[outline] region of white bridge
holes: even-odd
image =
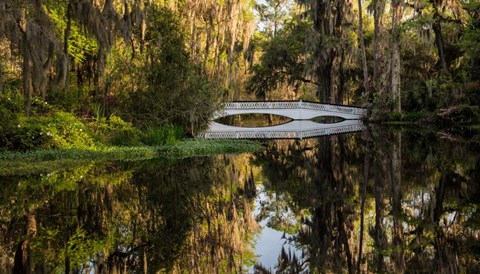
[[[244,114],[255,114],[253,113],[279,115],[293,119],[293,121],[287,123],[274,126],[264,127],[245,127],[229,126],[212,121],[206,131],[199,134],[197,137],[208,139],[288,139],[293,138],[298,139],[360,131],[364,129],[364,125],[360,119],[366,117],[366,109],[357,107],[323,104],[310,102],[296,101],[274,101],[272,102],[232,102],[226,103],[224,109],[218,112],[214,115],[213,119],[217,119],[226,116]],[[317,123],[310,120],[320,116],[331,116],[344,118],[343,122],[333,123]]]
[[[324,104],[311,102],[297,101],[246,101],[242,102],[231,102],[225,103],[224,109],[216,113],[213,118],[214,120],[223,117],[232,115],[261,113],[262,114],[271,114],[283,116],[296,120],[307,120],[321,116],[331,116],[340,117],[344,119],[361,119],[366,116],[367,111],[363,108],[357,107],[338,105]]]
[[[265,127],[244,127],[230,126],[214,122],[212,121],[208,130],[198,135],[198,137],[209,139],[300,139],[351,132],[362,131],[365,127],[361,120],[346,120],[337,123],[327,124],[318,123],[308,120],[293,120],[293,121],[280,125]]]

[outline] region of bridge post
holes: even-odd
[[[303,103],[302,105],[302,100],[299,100],[298,105],[299,110],[300,114],[299,113],[300,119],[301,121],[303,119],[302,114],[302,109]]]

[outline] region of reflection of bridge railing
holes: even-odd
[[[224,125],[213,122],[208,130],[198,135],[198,137],[208,139],[299,139],[330,135],[352,132],[360,131],[364,129],[364,126],[362,122],[358,120],[346,120],[342,122],[333,124],[322,124],[309,121],[293,121],[286,124],[268,127],[252,128],[237,127]]]

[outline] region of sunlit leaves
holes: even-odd
[[[71,19],[72,20],[68,40],[68,51],[70,55],[73,59],[76,64],[80,64],[86,60],[88,56],[93,56],[98,50],[98,44],[96,40],[89,35],[86,29],[81,27],[75,20]],[[46,6],[45,8],[49,14],[50,18],[54,23],[56,28],[56,32],[58,36],[64,39],[65,31],[67,27],[67,20],[66,16],[67,12],[67,3],[52,3]]]

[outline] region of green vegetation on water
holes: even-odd
[[[66,167],[84,162],[97,161],[131,161],[146,160],[165,157],[180,158],[184,157],[197,156],[220,154],[233,154],[247,152],[254,152],[259,150],[263,147],[258,143],[252,141],[240,140],[194,140],[188,139],[172,144],[168,144],[157,146],[111,146],[98,149],[52,149],[28,151],[26,152],[12,151],[0,152],[0,175],[6,175],[32,173],[37,173],[43,170],[52,170],[61,167]]]

